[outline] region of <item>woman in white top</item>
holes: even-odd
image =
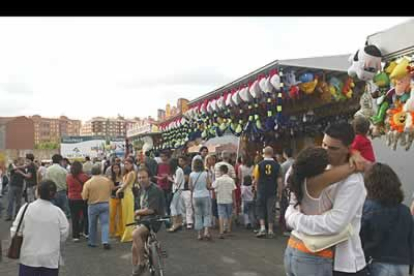
[[[244,186],[244,178],[247,176],[253,177],[254,164],[252,159],[246,156],[243,156],[242,159],[242,166],[241,164],[238,169],[238,173],[239,183],[242,185],[240,186]]]
[[[291,199],[290,204],[299,208],[302,213],[309,215],[316,215],[321,214],[331,209],[334,204],[327,188],[331,184],[336,183],[354,173],[355,167],[348,164],[343,165],[326,170],[329,163],[327,151],[320,147],[309,147],[299,153],[293,165],[287,181],[289,190],[291,191]],[[286,276],[306,276],[310,275],[329,276],[333,275],[333,248],[329,248],[318,252],[313,253],[307,249],[303,242],[298,238],[299,234],[293,231],[288,243],[285,253],[284,261]]]
[[[55,206],[50,200],[55,196],[57,189],[56,184],[50,180],[44,180],[38,184],[37,191],[38,199],[32,203],[21,207],[11,229],[11,237],[15,235],[19,223],[22,218],[22,222],[18,234],[23,236],[23,241],[21,249],[19,275],[22,276],[26,275],[55,276],[59,274],[59,266],[62,260],[60,250],[61,244],[67,239],[69,232],[69,224],[66,216],[61,209]]]
[[[172,187],[173,197],[170,206],[171,213],[173,224],[167,231],[171,233],[181,229],[182,225],[182,202],[181,195],[185,185],[185,181],[184,172],[182,168],[178,164],[178,158],[173,158],[170,162],[171,172],[174,172],[173,178],[169,177],[169,181],[173,183]]]
[[[210,197],[211,181],[207,173],[204,169],[204,166],[201,160],[197,159],[194,162],[194,171],[190,174],[189,181],[189,185],[192,192],[193,203],[195,216],[195,223],[194,227],[198,232],[198,240],[202,240],[204,238],[211,241],[211,236],[209,230],[211,223],[211,201]],[[202,231],[204,227],[204,236],[202,235]]]

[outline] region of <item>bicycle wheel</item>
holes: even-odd
[[[160,255],[158,250],[157,246],[158,245],[154,242],[150,244],[150,249],[149,247],[150,252],[150,256],[151,260],[150,259],[152,266],[153,270],[151,274],[153,275],[151,276],[164,276],[163,265],[162,259]]]

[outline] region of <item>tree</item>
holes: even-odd
[[[39,143],[35,145],[35,149],[46,150],[54,149],[58,149],[59,148],[59,144],[54,142],[41,142],[43,143]]]

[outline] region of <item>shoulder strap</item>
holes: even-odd
[[[81,185],[82,186],[83,186],[85,182],[81,181],[78,177],[79,176],[74,176],[74,177]]]
[[[198,181],[201,175],[204,171],[203,171],[201,172],[200,172],[196,180],[193,185],[195,186],[195,185]]]
[[[20,229],[24,216],[30,203],[28,203],[25,207],[23,211],[22,215],[19,221],[19,223],[14,236],[18,236],[17,235]]]

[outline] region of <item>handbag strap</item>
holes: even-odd
[[[82,185],[80,186],[83,186],[85,182],[81,181],[78,177],[78,176],[79,175],[73,177]]]
[[[200,172],[196,180],[193,185],[195,188],[195,186],[199,179],[201,175],[204,171],[203,171],[201,172]]]
[[[28,207],[30,203],[28,203],[25,207],[23,211],[22,215],[19,221],[19,223],[14,236],[16,237],[20,229],[24,216]]]

